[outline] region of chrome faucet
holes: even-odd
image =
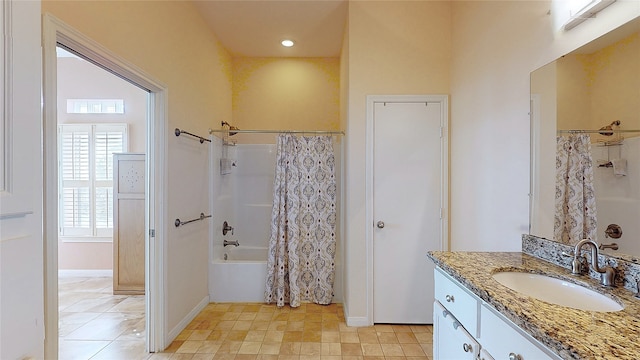
[[[227,221],[224,221],[222,231],[223,235],[226,235],[230,230],[231,234],[232,236],[233,234],[234,228],[232,226],[231,227]]]
[[[239,246],[239,242],[236,240],[230,241],[225,239],[223,242],[223,246],[225,247],[231,245],[238,247]]]
[[[601,284],[608,287],[612,287],[615,286],[615,270],[609,266],[604,266],[604,268],[600,268],[598,262],[598,245],[592,240],[584,239],[575,244],[574,254],[574,258],[572,262],[572,274],[581,275],[583,271],[583,261],[585,258],[581,253],[581,248],[585,245],[589,245],[591,248],[591,266],[593,270],[601,274]]]

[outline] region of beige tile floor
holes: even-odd
[[[124,359],[128,360],[145,359],[150,356],[145,350],[145,304],[143,295],[112,295],[112,277],[59,277],[59,360],[113,359],[117,360]]]
[[[164,352],[152,355],[149,359],[159,359],[202,360],[206,359],[265,360],[275,359],[284,360],[325,360],[430,359],[432,352],[432,326],[386,325],[376,325],[368,327],[346,327],[342,307],[339,303],[326,306],[306,304],[294,309],[289,307],[279,308],[273,305],[238,303],[233,304],[209,304],[188,326]]]
[[[303,304],[298,308],[282,307],[252,303],[210,304],[199,314],[163,353],[147,354],[144,347],[144,296],[112,296],[112,278],[60,278],[59,282],[60,338],[59,360],[135,360],[139,359],[158,360],[162,359],[183,360],[227,359],[242,360],[326,360],[431,359],[432,349],[432,327],[413,325],[376,325],[368,327],[346,327],[341,304],[327,305]]]

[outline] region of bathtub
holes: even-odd
[[[238,247],[229,246],[219,249],[217,258],[212,261],[209,281],[210,285],[210,301],[215,302],[264,302],[265,283],[267,274],[266,263],[268,249],[257,247],[243,247],[242,245]]]

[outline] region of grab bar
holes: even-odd
[[[201,213],[199,218],[197,218],[183,222],[178,218],[175,221],[174,225],[177,227],[193,222],[203,220],[206,218],[209,218],[213,216],[211,215],[204,215],[204,213]]]
[[[178,128],[175,129],[175,134],[176,136],[180,136],[182,133],[198,138],[201,144],[205,141],[211,142],[211,140],[191,133],[183,130],[181,130]]]

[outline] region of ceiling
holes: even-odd
[[[348,6],[348,0],[192,0],[195,5],[225,48],[235,57],[340,57]],[[290,48],[283,47],[279,42],[285,38],[293,40],[296,44]]]

